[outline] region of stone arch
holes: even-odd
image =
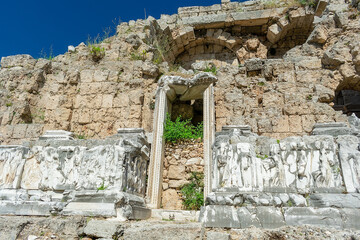
[[[236,27],[231,28],[213,28],[188,31],[187,40],[185,34],[181,35],[181,33],[186,31],[179,30],[172,33],[173,37],[178,44],[182,44],[181,47],[174,47],[175,51],[173,63],[178,64],[189,70],[191,63],[192,63],[198,60],[215,60],[215,64],[219,67],[225,64],[223,63],[236,65],[243,64],[245,60],[252,58],[260,58],[264,59],[267,58],[267,53],[268,49],[265,36],[263,34],[255,32],[244,33],[240,32],[236,32]]]

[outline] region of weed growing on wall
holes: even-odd
[[[215,76],[217,74],[217,70],[215,66],[211,67],[207,66],[205,70],[203,71],[206,72],[210,72],[214,74]]]
[[[105,55],[105,49],[98,46],[91,46],[90,48],[90,52],[94,61],[98,61],[104,57]]]
[[[204,174],[200,172],[192,172],[190,178],[189,177],[190,183],[186,184],[181,188],[181,192],[183,201],[183,205],[186,210],[200,210],[201,206],[203,206],[204,202]]]
[[[179,140],[186,139],[195,139],[202,138],[203,136],[203,123],[201,123],[196,126],[192,125],[191,123],[191,119],[183,120],[181,120],[181,116],[177,117],[176,121],[172,121],[170,116],[171,115],[167,114],[165,125],[164,134],[165,140],[168,142],[175,142]]]

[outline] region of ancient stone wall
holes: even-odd
[[[5,144],[16,144],[26,140],[33,140],[49,129],[61,129],[74,132],[81,138],[101,138],[111,135],[120,127],[142,127],[147,131],[152,132],[154,100],[159,74],[193,75],[197,71],[209,71],[209,67],[215,66],[218,80],[215,90],[216,124],[218,131],[223,125],[236,124],[249,124],[255,133],[280,139],[293,135],[309,134],[316,122],[346,122],[345,116],[332,108],[335,94],[342,90],[359,90],[359,53],[357,45],[359,27],[350,10],[339,12],[336,8],[344,8],[344,4],[334,4],[326,10],[326,14],[313,23],[314,16],[320,16],[326,6],[322,0],[316,7],[285,7],[280,4],[277,9],[267,9],[256,0],[245,3],[230,2],[208,7],[181,8],[175,16],[163,15],[158,21],[152,18],[124,23],[118,26],[117,35],[105,40],[97,45],[104,51],[101,59],[94,58],[91,47],[81,44],[72,50],[51,60],[33,58],[27,55],[12,56],[2,59],[0,72],[1,86],[0,130]],[[205,67],[198,66],[202,61],[206,61]]]
[[[204,173],[203,152],[203,142],[200,140],[186,140],[176,143],[166,143],[165,148],[164,168],[163,175],[162,208],[167,209],[183,209],[183,208],[180,190],[184,184],[189,183],[188,179],[190,178],[191,172],[199,172]]]

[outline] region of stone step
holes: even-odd
[[[360,209],[354,209],[344,208],[340,209],[336,208],[290,207],[279,208],[273,207],[266,207],[262,206],[258,207],[241,207],[237,208],[232,206],[209,205],[209,206],[202,207],[200,215],[200,222],[204,224],[204,227],[225,228],[246,228],[251,226],[271,229],[286,226],[293,226],[310,225],[320,227],[328,227],[338,229],[360,229],[360,222],[357,220],[360,213]]]
[[[0,215],[7,215],[30,216],[49,216],[53,214],[51,213],[56,213],[64,207],[65,203],[57,202],[49,202],[29,201],[0,201]]]
[[[151,218],[158,220],[165,220],[184,221],[198,221],[199,219],[200,211],[196,211],[178,210],[174,210],[156,209],[152,209],[151,212]]]

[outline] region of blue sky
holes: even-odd
[[[7,1],[3,0],[1,4],[0,13],[0,58],[4,56],[19,54],[29,54],[36,58],[41,57],[41,52],[45,52],[48,57],[52,48],[53,55],[61,54],[67,51],[67,46],[72,45],[76,46],[82,42],[86,42],[89,36],[94,37],[98,34],[102,34],[104,29],[108,27],[115,27],[114,21],[120,19],[124,22],[139,19],[145,17],[144,9],[146,9],[147,16],[151,15],[156,18],[160,18],[160,14],[172,14],[177,13],[178,7],[189,6],[206,6],[220,3],[221,0],[150,0],[132,0],[128,1],[118,0],[104,0],[100,1],[90,0],[15,0]]]

